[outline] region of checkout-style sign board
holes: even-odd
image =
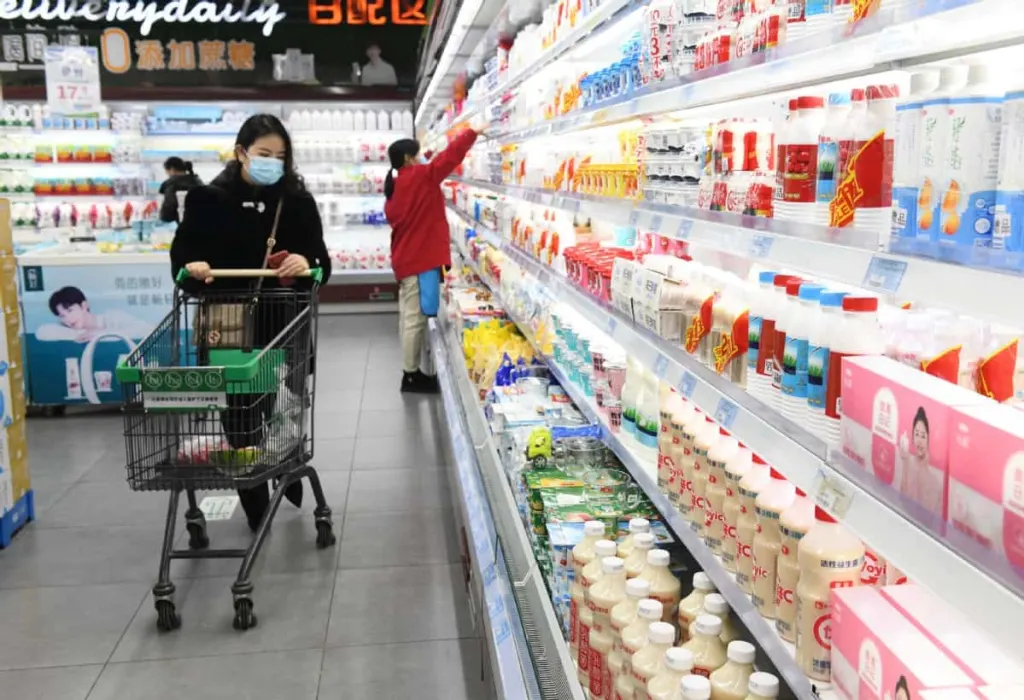
[[[144,407],[151,411],[182,412],[202,412],[227,408],[227,392],[223,367],[192,367],[185,368],[143,369],[141,375],[141,387]]]

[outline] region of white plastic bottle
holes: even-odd
[[[840,441],[840,416],[842,387],[841,374],[843,358],[852,356],[875,355],[883,355],[885,348],[884,336],[878,318],[879,299],[875,297],[855,296],[845,296],[842,301],[842,316],[835,329],[834,338],[830,347],[826,398],[827,442],[831,445],[838,445]]]
[[[708,547],[714,554],[721,556],[723,544],[725,540],[725,515],[724,511],[727,485],[725,469],[728,462],[740,451],[739,443],[735,438],[726,435],[721,437],[715,445],[709,450],[707,458],[707,483],[705,495],[705,541]]]
[[[684,401],[681,405],[677,405],[674,409],[670,421],[671,448],[665,463],[667,474],[667,481],[662,488],[673,504],[678,502],[679,491],[683,473],[682,467],[685,454],[684,438],[685,426],[688,421],[694,419],[699,412],[692,403]]]
[[[647,699],[652,700],[674,700],[682,678],[691,674],[694,664],[694,655],[689,650],[677,647],[673,647],[667,650],[662,661],[662,667],[658,674],[647,683]]]
[[[700,614],[711,615],[720,619],[722,623],[722,631],[720,635],[722,642],[726,645],[739,638],[739,633],[732,621],[731,614],[731,609],[728,603],[722,595],[716,592],[707,594],[704,601],[704,607]],[[695,634],[695,619],[689,626],[686,631],[687,638],[692,638]]]
[[[770,403],[772,399],[772,381],[774,358],[774,346],[776,334],[776,323],[784,300],[786,284],[795,276],[783,274],[776,274],[769,289],[770,293],[765,301],[762,308],[761,329],[756,374],[748,376],[748,391],[756,398],[765,403]]]
[[[818,144],[825,118],[824,99],[816,96],[800,96],[797,100],[797,114],[787,131],[786,154],[782,201],[775,209],[775,218],[810,223],[814,221],[817,206],[816,189],[818,166]]]
[[[707,678],[726,663],[727,659],[726,645],[721,641],[722,622],[719,618],[712,615],[703,614],[698,616],[694,624],[694,636],[682,647],[694,653],[694,664],[693,673]]]
[[[731,572],[736,572],[736,549],[738,520],[741,512],[740,499],[738,488],[741,480],[752,468],[753,458],[751,451],[747,448],[742,447],[727,461],[725,469],[726,483],[725,498],[723,508],[723,538],[721,550],[721,556],[724,567]]]
[[[652,599],[641,600],[637,609],[637,620],[626,627],[622,632],[624,662],[623,667],[623,674],[618,679],[615,684],[616,693],[625,698],[634,698],[635,683],[632,673],[632,659],[649,644],[649,631],[652,624],[661,621],[664,609],[659,601]]]
[[[770,481],[770,467],[755,453],[750,471],[740,480],[738,488],[740,500],[740,513],[737,523],[736,566],[737,583],[743,591],[749,594],[753,593],[753,544],[756,531],[756,520],[755,505],[757,497]]]
[[[711,689],[709,679],[703,676],[695,675],[691,675],[683,678],[680,683],[679,692],[679,696],[680,700],[710,700],[711,696]]]
[[[585,686],[589,684],[589,676],[590,664],[593,658],[590,646],[590,638],[593,632],[594,624],[589,591],[603,576],[603,560],[608,557],[613,557],[616,552],[616,546],[614,542],[609,540],[600,540],[594,544],[594,558],[583,568],[582,582],[584,597],[583,605],[579,608],[578,615],[579,642],[578,665],[578,673],[581,681]]]
[[[778,697],[780,685],[778,678],[769,673],[763,672],[754,672],[750,677],[748,687],[748,694],[744,700],[774,700]]]
[[[754,663],[756,651],[753,645],[745,641],[739,640],[729,643],[727,649],[727,663],[711,674],[710,679],[712,700],[743,700],[748,692],[750,678],[754,671]]]
[[[784,361],[788,326],[794,316],[798,311],[798,301],[799,289],[806,282],[799,277],[792,277],[785,284],[785,294],[781,299],[775,322],[775,335],[773,346],[771,404],[777,411],[782,412],[782,377],[784,370]]]
[[[838,127],[839,149],[838,160],[835,173],[837,184],[842,183],[848,173],[848,167],[860,129],[860,125],[866,112],[866,94],[864,88],[855,88],[850,91],[851,106],[845,121]],[[853,225],[852,212],[847,209],[841,209],[834,212],[830,211],[829,226],[844,228]],[[845,217],[837,215],[845,212]]]
[[[636,700],[647,700],[647,685],[660,671],[665,652],[672,647],[675,640],[675,630],[673,626],[664,622],[653,622],[648,629],[648,644],[634,654],[631,660],[631,672]]]
[[[708,454],[718,443],[723,436],[719,427],[714,423],[708,422],[697,434],[694,444],[694,455],[692,483],[694,499],[692,508],[689,514],[691,526],[699,536],[703,537],[705,529],[706,495],[708,476]]]
[[[602,578],[589,589],[589,605],[593,619],[590,640],[591,658],[589,670],[589,689],[593,698],[608,698],[612,691],[612,676],[609,662],[614,646],[614,635],[611,623],[611,610],[626,597],[626,578],[623,560],[613,555],[602,559]]]
[[[991,247],[993,219],[998,181],[1002,110],[1004,87],[987,64],[977,63],[969,66],[967,85],[948,101],[950,130],[946,136],[945,175],[939,197],[940,207],[938,221],[940,242],[956,247],[954,259],[961,262],[970,262],[972,248]]]
[[[635,548],[635,537],[640,534],[650,533],[651,529],[650,522],[644,518],[633,518],[629,521],[628,530],[629,534],[618,544],[617,555],[625,561]]]
[[[842,300],[848,293],[834,290],[825,290],[819,294],[819,313],[812,325],[809,336],[807,402],[805,426],[821,440],[827,439],[828,423],[825,412],[830,350],[835,331],[841,320],[842,308]]]
[[[773,468],[770,471],[770,481],[760,492],[755,501],[755,511],[757,519],[757,527],[752,546],[753,556],[753,590],[752,601],[762,616],[772,620],[775,616],[775,603],[777,568],[777,562],[781,549],[781,535],[779,529],[779,520],[783,512],[792,505],[796,497],[795,487],[779,472]]]
[[[758,274],[758,282],[750,297],[750,309],[748,331],[748,346],[746,382],[748,392],[756,396],[759,389],[754,386],[762,380],[758,373],[760,351],[764,336],[763,319],[771,301],[774,280],[776,273],[772,271],[763,271]]]
[[[657,481],[660,489],[666,492],[674,466],[672,457],[673,439],[673,417],[683,411],[687,405],[684,399],[667,384],[662,384],[660,389],[659,430],[657,440]]]
[[[624,558],[627,575],[627,578],[632,579],[638,577],[646,566],[647,558],[648,553],[654,548],[655,542],[655,538],[653,534],[649,533],[639,533],[634,536],[632,551]]]
[[[865,550],[860,540],[840,525],[823,509],[815,507],[815,524],[801,540],[797,550],[801,570],[797,593],[798,600],[796,658],[802,672],[814,680],[828,683],[831,679],[831,596],[834,588],[858,585]]]
[[[777,564],[776,587],[776,628],[783,639],[792,643],[796,641],[796,589],[799,581],[800,569],[797,555],[799,542],[814,523],[814,504],[799,487],[794,502],[780,515],[779,526],[781,538],[781,549]]]
[[[626,598],[615,606],[611,612],[611,623],[613,639],[613,649],[609,659],[609,669],[611,673],[613,693],[615,685],[621,676],[628,675],[628,659],[623,646],[623,636],[625,629],[639,620],[638,611],[640,602],[648,598],[650,586],[648,582],[642,579],[631,579],[626,582]]]
[[[841,180],[841,174],[838,170],[840,161],[839,150],[842,130],[848,119],[852,106],[849,94],[844,92],[829,94],[826,118],[819,137],[818,158],[818,170],[816,186],[816,198],[817,202],[815,224],[828,226],[830,219],[830,205],[835,195],[837,187]]]
[[[674,501],[680,512],[688,521],[692,519],[692,513],[695,497],[693,489],[693,472],[695,456],[695,444],[697,436],[701,430],[704,430],[710,419],[704,413],[696,412],[685,420],[681,434],[681,448],[678,464],[679,471],[678,488]]]
[[[871,85],[866,90],[867,104],[864,117],[859,124],[854,150],[857,155],[857,182],[861,195],[856,204],[853,226],[861,231],[881,249],[887,249],[891,227],[894,139],[896,116],[895,109],[899,91],[894,85]]]
[[[664,607],[663,621],[675,621],[678,607],[681,597],[681,585],[679,581],[669,570],[670,557],[667,551],[654,549],[647,553],[647,563],[639,577],[646,580],[650,583],[650,594],[652,598],[661,602]]]
[[[939,87],[924,99],[921,107],[922,113],[921,141],[918,174],[918,211],[915,229],[917,241],[924,243],[937,243],[940,236],[939,214],[941,209],[940,197],[946,175],[947,136],[952,130],[950,119],[949,100],[960,93],[966,84],[968,69],[964,64],[944,65],[940,70]]]
[[[918,216],[917,204],[920,182],[919,172],[922,137],[922,121],[924,100],[939,87],[939,71],[928,70],[911,74],[909,94],[897,100],[894,143],[893,200],[891,231],[892,238],[913,239],[916,235],[915,226]]]
[[[781,410],[784,416],[795,422],[799,422],[806,416],[809,357],[809,338],[819,318],[819,298],[824,286],[808,283],[800,284],[796,302],[791,304],[787,321],[780,392]]]
[[[580,615],[586,608],[586,603],[583,582],[583,570],[596,556],[594,548],[597,542],[603,539],[605,532],[605,524],[598,521],[588,521],[584,526],[584,538],[572,549],[573,569],[573,581],[570,587],[570,652],[574,661],[579,662]]]
[[[636,440],[636,422],[639,396],[642,389],[644,378],[644,370],[637,359],[628,356],[626,378],[622,388],[621,400],[622,404],[622,433],[632,440]]]
[[[637,401],[636,425],[634,434],[638,453],[650,462],[656,462],[658,453],[658,441],[660,416],[658,378],[654,373],[645,371],[643,375],[643,382]]]
[[[694,574],[692,582],[693,588],[692,592],[681,601],[678,608],[678,624],[680,631],[680,642],[685,643],[689,638],[689,627],[703,611],[706,596],[716,591],[715,587],[705,572],[698,572]]]
[[[798,101],[790,98],[782,110],[782,118],[777,120],[777,125],[775,129],[776,139],[775,137],[776,149],[775,158],[776,182],[773,197],[773,208],[774,216],[778,219],[781,206],[785,210],[787,205],[784,198],[787,151],[788,145],[792,139],[792,125],[796,118]]]

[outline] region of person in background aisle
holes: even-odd
[[[380,47],[376,44],[370,44],[367,48],[366,52],[369,62],[363,66],[361,73],[361,85],[367,86],[381,85],[386,86],[396,86],[398,82],[394,66],[382,59]]]
[[[436,393],[438,389],[436,376],[423,372],[419,362],[423,356],[427,316],[436,314],[441,278],[441,267],[451,266],[448,224],[445,211],[445,200],[439,186],[463,160],[480,132],[467,129],[459,134],[446,149],[427,163],[420,159],[420,143],[411,139],[402,139],[390,145],[388,153],[392,169],[385,179],[385,215],[392,229],[391,248],[394,274],[399,283],[399,318],[403,360],[402,392],[423,393]]]
[[[186,192],[196,187],[202,186],[203,182],[193,171],[193,165],[190,161],[186,161],[179,157],[174,156],[167,159],[164,163],[164,167],[167,178],[161,185],[159,191],[164,198],[160,211],[160,220],[167,222],[175,222],[179,221],[178,212],[178,201],[177,192]]]
[[[313,267],[321,268],[325,284],[332,270],[316,202],[295,169],[292,141],[278,117],[259,113],[244,121],[236,138],[235,157],[210,185],[193,189],[187,195],[185,213],[171,247],[172,276],[185,268],[191,277],[182,285],[184,292],[200,296],[205,289],[236,291],[256,282],[233,279],[214,280],[211,269],[276,269],[277,277],[263,280],[262,290],[313,283],[307,279],[293,279]],[[228,407],[221,415],[225,437],[233,450],[261,446],[274,408],[276,393],[261,395],[238,394],[229,396]],[[253,346],[262,348],[277,336],[293,318],[280,313],[280,306],[265,307],[251,315]],[[267,483],[238,493],[251,530],[257,530],[271,499]],[[193,333],[200,357],[204,347],[224,347],[215,336],[217,328]],[[296,396],[305,396],[306,372],[290,371],[287,388]],[[302,484],[297,481],[284,494],[296,506],[302,505]],[[305,363],[312,373],[316,347],[309,358],[294,358],[292,362]],[[280,215],[275,234],[273,227],[279,207]]]

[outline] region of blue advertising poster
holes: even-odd
[[[103,264],[45,264],[45,258],[37,257],[20,265],[22,301],[29,401],[33,405],[121,403],[122,392],[115,376],[116,365],[138,345],[172,309],[174,287],[166,256],[153,254],[152,261]]]

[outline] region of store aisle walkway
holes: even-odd
[[[384,698],[485,699],[480,650],[471,630],[441,449],[444,426],[439,401],[399,395],[400,360],[395,316],[325,317],[321,323],[315,457],[335,519],[336,548],[316,550],[309,489],[301,513],[285,502],[259,562],[254,597],[259,626],[243,634],[233,630],[230,585],[238,565],[225,561],[175,562],[173,572],[183,627],[170,635],[157,632],[150,590],[156,573],[166,495],[130,492],[124,480],[124,449],[118,415],[34,419],[29,424],[30,458],[39,516],[0,556],[0,696],[12,700],[221,700],[365,700]],[[249,535],[240,507],[230,521],[209,524],[213,547],[243,546]]]

